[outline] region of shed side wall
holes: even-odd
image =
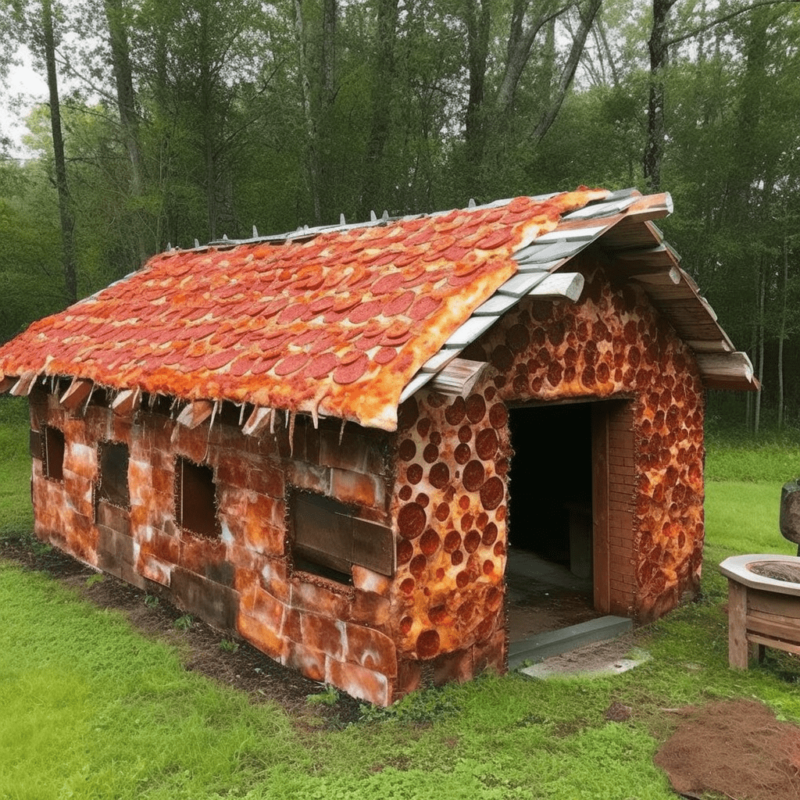
[[[313,679],[332,683],[360,698],[384,705],[393,699],[398,666],[388,605],[389,578],[362,567],[353,567],[353,587],[292,569],[286,506],[295,491],[307,491],[336,498],[361,518],[388,527],[387,504],[392,478],[386,456],[386,435],[349,426],[339,444],[339,423],[314,429],[310,420],[298,419],[292,427],[293,445],[289,446],[290,429],[280,421],[276,431],[256,438],[244,436],[236,424],[218,421],[188,430],[165,415],[142,410],[132,419],[119,418],[107,407],[91,403],[84,414],[70,414],[58,404],[58,396],[37,388],[31,396],[32,428],[53,425],[65,433],[64,481],[55,481],[43,476],[41,459],[34,458],[33,487],[36,535],[82,560],[149,591],[159,593],[222,630],[235,631],[270,656]],[[178,456],[213,467],[220,536],[207,538],[180,528],[176,521],[175,466]],[[96,498],[99,441],[123,442],[129,446],[130,509],[118,507]]]

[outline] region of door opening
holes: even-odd
[[[593,487],[593,434],[600,416],[595,408],[602,403],[580,402],[514,408],[510,410],[509,426],[514,454],[511,462],[509,500],[509,556],[507,570],[509,629],[511,641],[517,641],[539,633],[579,623],[603,614],[595,610],[593,575],[594,528]]]

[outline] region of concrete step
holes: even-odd
[[[511,644],[509,648],[509,670],[517,669],[527,661],[535,663],[549,657],[557,655],[597,642],[610,640],[631,630],[633,626],[631,619],[609,615],[554,631],[539,634]]]

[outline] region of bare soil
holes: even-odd
[[[336,696],[325,694],[325,702],[309,702],[307,698],[325,692],[325,687],[274,661],[242,640],[234,640],[195,618],[185,630],[176,621],[188,622],[185,612],[162,599],[150,598],[141,590],[106,574],[100,574],[67,555],[26,538],[0,540],[0,558],[15,562],[26,569],[43,572],[75,590],[100,608],[110,608],[122,612],[139,631],[149,638],[169,642],[177,647],[186,670],[196,672],[247,694],[253,703],[272,701],[281,705],[300,726],[338,728],[360,718],[360,702],[342,692]]]
[[[700,708],[687,707],[676,712],[684,718],[672,735],[659,750],[654,759],[655,763],[667,772],[674,790],[683,797],[698,798],[704,793],[710,792],[737,800],[789,800],[800,797],[800,728],[792,724],[777,721],[772,711],[760,703],[746,700],[713,702]]]

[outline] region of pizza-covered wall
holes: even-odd
[[[502,671],[506,662],[504,584],[509,524],[509,495],[515,491],[508,422],[509,407],[527,402],[620,399],[626,402],[608,403],[595,452],[605,474],[594,480],[604,486],[593,495],[603,501],[602,520],[595,520],[595,535],[604,535],[605,565],[595,563],[595,581],[606,581],[594,595],[604,610],[650,620],[668,611],[698,587],[703,543],[703,386],[691,352],[650,305],[643,291],[628,283],[615,287],[600,255],[589,254],[577,263],[587,280],[580,303],[523,300],[463,355],[491,364],[471,396],[451,398],[422,390],[402,408],[398,438],[398,471],[391,511],[397,528],[397,574],[390,593],[398,622],[400,656],[418,665],[428,660],[434,667],[434,677],[466,679],[490,666]]]

